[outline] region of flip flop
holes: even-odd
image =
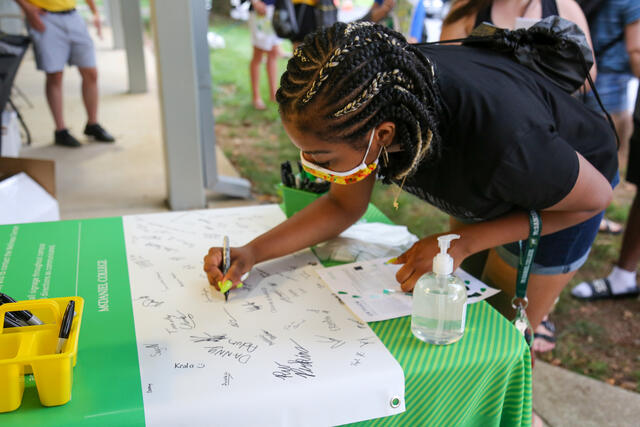
[[[573,297],[580,300],[585,300],[589,301],[607,299],[619,299],[637,297],[640,293],[640,288],[636,285],[635,289],[620,293],[612,293],[610,282],[608,278],[598,279],[584,282],[590,287],[592,292],[590,296],[586,297],[582,297],[572,294]]]
[[[600,226],[598,231],[602,233],[614,235],[618,235],[622,233],[623,231],[623,227],[619,224],[613,221],[606,218],[603,218],[601,221]],[[613,229],[617,227],[616,226],[620,228],[616,229]]]

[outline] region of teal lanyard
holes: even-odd
[[[517,276],[516,288],[515,293],[516,297],[522,299],[526,298],[527,286],[532,264],[538,248],[541,231],[541,220],[540,216],[537,212],[533,210],[529,212],[529,220],[530,230],[529,235],[524,252],[522,249],[522,242],[520,249],[520,255]]]
[[[529,346],[531,346],[533,337],[533,332],[529,321],[526,314],[526,309],[528,304],[528,300],[526,296],[528,282],[532,264],[538,247],[540,238],[542,223],[540,216],[536,211],[529,211],[529,223],[530,227],[529,236],[524,250],[522,250],[522,241],[520,244],[520,255],[517,276],[515,295],[512,301],[512,306],[516,312],[513,322],[514,326],[522,333]]]

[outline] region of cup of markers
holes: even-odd
[[[329,190],[331,184],[313,176],[304,171],[300,162],[297,161],[298,173],[294,174],[290,161],[286,161],[281,164],[281,175],[282,183],[278,185],[278,192],[282,195],[283,203],[283,210],[287,217],[290,217],[307,206]]]
[[[12,411],[21,406],[25,382],[24,375],[33,373],[40,401],[43,406],[56,406],[66,404],[71,398],[71,391],[73,380],[73,368],[76,364],[78,339],[83,309],[84,301],[81,297],[56,298],[24,301],[16,301],[4,294],[0,293],[0,323],[3,327],[0,331],[0,404],[0,413]]]

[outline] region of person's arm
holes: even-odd
[[[319,198],[311,204],[284,222],[240,248],[233,248],[231,252],[232,264],[230,270],[224,278],[232,281],[234,285],[238,284],[242,275],[251,269],[254,264],[289,254],[329,239],[336,236],[358,220],[366,212],[375,180],[375,173],[361,181],[347,185],[332,184],[329,193]],[[204,268],[210,283],[217,288],[217,283],[223,279],[223,275],[219,268],[222,259],[220,248],[215,247],[210,249],[204,260],[205,264]]]
[[[626,48],[629,56],[631,68],[634,75],[640,78],[640,20],[636,20],[625,27],[625,38]]]
[[[559,16],[574,23],[582,30],[585,35],[593,56],[594,60],[593,66],[591,68],[589,73],[593,81],[595,82],[597,74],[597,65],[595,61],[595,55],[593,50],[593,46],[589,28],[586,18],[580,6],[573,0],[558,0],[557,3]],[[584,87],[590,90],[589,84],[586,81]]]
[[[579,170],[577,179],[572,189],[562,200],[550,207],[540,211],[543,226],[541,235],[547,235],[580,223],[596,215],[608,206],[612,197],[612,189],[610,184],[602,174],[577,152]],[[529,234],[529,223],[527,211],[511,213],[496,219],[479,223],[465,225],[454,231],[462,237],[453,243],[449,252],[454,260],[456,269],[466,257],[484,250],[527,238]],[[419,277],[431,270],[432,259],[438,251],[437,236],[430,236],[419,241],[410,249],[399,257],[395,263],[404,265],[395,276],[404,291],[410,291]],[[525,187],[521,191],[528,191]]]
[[[472,30],[476,19],[477,13],[468,15],[454,22],[448,23],[443,23],[440,36],[440,40],[450,40],[464,38],[468,36]],[[466,4],[468,0],[457,0],[453,3],[448,15]]]
[[[45,26],[40,17],[41,14],[47,13],[26,0],[15,0],[25,15],[28,25],[35,30],[39,32],[45,32]]]
[[[418,0],[417,4],[414,9],[410,31],[410,35],[408,39],[409,43],[417,43],[422,41],[423,34],[425,23],[426,10],[424,6],[424,2],[422,0]]]
[[[259,0],[251,0],[251,4],[258,15],[262,16],[266,15],[267,8],[265,3],[263,1]]]
[[[103,38],[102,37],[101,18],[98,10],[96,7],[94,0],[86,0],[86,2],[90,9],[93,15],[93,23],[96,28],[97,34],[99,38]]]
[[[371,8],[367,15],[370,16],[371,21],[376,23],[385,18],[391,11],[395,5],[395,0],[384,0],[382,4],[374,3]]]

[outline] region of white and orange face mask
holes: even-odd
[[[369,140],[368,146],[363,159],[359,165],[348,171],[342,172],[333,171],[319,166],[306,160],[302,152],[300,154],[301,163],[305,171],[316,177],[329,182],[345,185],[355,183],[364,179],[374,171],[375,171],[378,165],[378,155],[373,163],[366,165],[366,159],[370,150],[375,132],[375,127],[371,133]]]

